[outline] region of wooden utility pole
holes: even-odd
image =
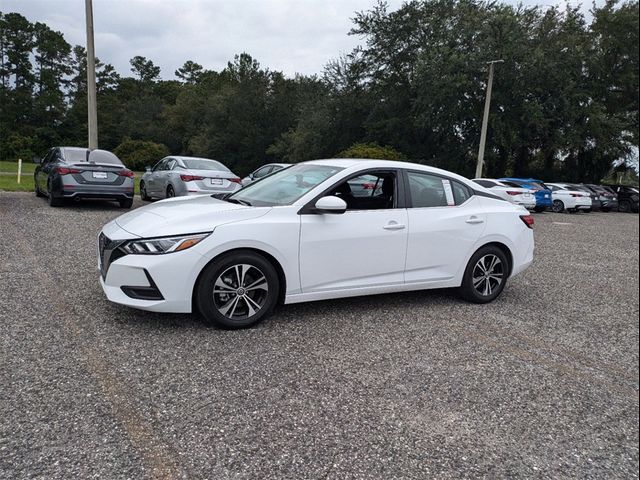
[[[489,62],[489,75],[487,87],[487,91],[485,101],[483,120],[481,129],[481,133],[479,149],[475,178],[482,178],[483,174],[484,159],[484,155],[488,122],[490,107],[494,69],[494,64],[503,62],[503,60],[495,60]]]
[[[91,150],[98,148],[97,115],[96,77],[95,66],[94,32],[93,21],[92,0],[85,0],[86,16],[87,44],[87,92],[88,114],[88,148]]]

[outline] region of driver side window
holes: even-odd
[[[162,159],[153,167],[152,171],[156,172],[159,171],[164,170],[165,166],[167,162],[167,159]]]
[[[347,206],[347,210],[361,210],[390,209],[395,207],[396,203],[396,174],[392,172],[369,172],[349,179],[342,182],[331,190],[327,195],[330,196],[337,196],[346,202]]]

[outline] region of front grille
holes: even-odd
[[[107,272],[110,264],[114,261],[127,254],[118,247],[124,242],[120,241],[112,241],[102,233],[100,233],[98,241],[99,253],[99,262],[101,274],[103,279],[106,279]]]

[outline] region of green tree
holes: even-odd
[[[190,60],[186,61],[182,67],[175,71],[175,75],[181,80],[186,83],[191,84],[196,83],[201,76],[203,72],[203,66]]]
[[[406,160],[406,156],[392,147],[390,146],[381,146],[374,142],[369,143],[358,143],[354,144],[347,149],[335,155],[336,159],[337,158],[375,159],[390,160]]]
[[[168,149],[165,145],[156,143],[150,141],[134,140],[127,138],[119,145],[114,150],[114,154],[119,157],[126,166],[131,170],[140,171],[144,170],[146,166],[151,166],[170,153]]]
[[[158,80],[161,72],[160,67],[154,65],[154,63],[142,56],[135,56],[130,60],[131,70],[137,77],[138,75],[140,81],[144,83],[150,83]]]

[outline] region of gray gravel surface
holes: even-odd
[[[52,209],[29,193],[0,193],[0,479],[136,478],[285,479],[506,478],[638,478],[638,215],[627,214],[536,215],[537,255],[532,269],[512,280],[499,300],[486,306],[466,304],[449,291],[420,292],[338,300],[281,307],[272,318],[252,330],[229,332],[207,327],[194,316],[143,313],[107,302],[97,281],[95,239],[102,225],[123,212],[114,205],[99,202]]]

